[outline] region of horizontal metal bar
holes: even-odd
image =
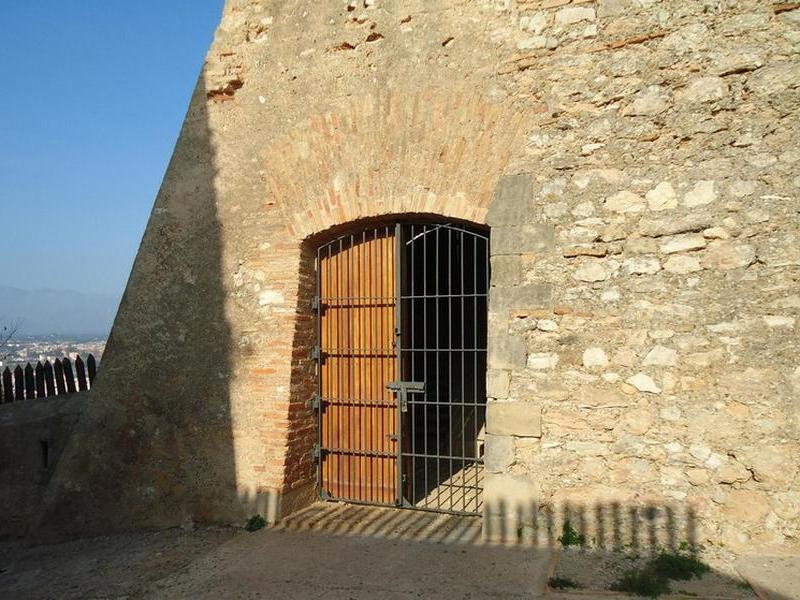
[[[410,351],[417,352],[482,352],[487,352],[487,348],[403,348],[404,352]]]
[[[397,456],[396,452],[382,452],[365,450],[338,448],[331,448],[323,446],[321,449],[324,454],[331,454],[353,456],[360,456],[376,458],[389,458],[396,459]]]
[[[322,493],[320,496],[322,500],[333,502],[344,502],[351,504],[369,506],[376,506],[398,508],[394,502],[388,503],[384,503],[377,501],[366,501],[345,497],[334,496],[326,494],[323,497]]]
[[[345,353],[377,354],[383,354],[391,352],[393,356],[393,349],[387,348],[350,348],[328,347],[330,348],[323,347],[323,352],[328,353],[334,353],[338,354]]]
[[[341,406],[362,406],[384,408],[396,408],[397,404],[396,401],[375,401],[368,399],[361,400],[359,399],[332,399],[322,398],[320,402],[324,405]]]
[[[320,494],[321,500],[333,502],[345,502],[349,504],[368,506],[390,507],[399,509],[412,510],[436,513],[464,516],[480,516],[483,501],[479,500],[476,505],[476,511],[464,510],[460,511],[443,508],[431,507],[427,505],[415,505],[405,502],[399,506],[394,503],[384,503],[376,501],[366,501],[340,496],[324,495]],[[471,499],[467,504],[476,504]]]
[[[407,299],[426,299],[469,298],[487,298],[489,294],[483,293],[462,294],[434,294],[412,295],[401,295],[400,298],[404,300]]]
[[[431,459],[438,459],[447,460],[452,459],[466,462],[467,463],[471,463],[462,467],[471,466],[472,463],[479,464],[483,464],[483,457],[460,456],[438,455],[423,454],[410,452],[410,453],[403,452],[403,457],[409,457]]]
[[[460,402],[428,400],[409,400],[409,404],[437,406],[462,406],[480,408],[484,408],[488,405],[484,402]]]
[[[393,296],[387,297],[375,296],[377,297],[343,296],[323,296],[319,299],[325,303],[333,301],[345,302],[366,301],[382,301],[382,302],[394,304],[397,299]]]
[[[475,511],[467,510],[460,511],[438,507],[431,507],[426,504],[424,505],[411,505],[400,507],[403,508],[421,511],[462,516],[479,516],[482,514],[481,509],[483,503],[482,499],[477,503]],[[468,504],[476,504],[471,499]]]

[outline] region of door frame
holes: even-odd
[[[323,442],[325,399],[323,395],[323,365],[325,354],[322,344],[323,336],[322,332],[325,304],[322,294],[322,251],[345,239],[361,234],[372,231],[393,229],[394,257],[394,346],[396,383],[403,383],[404,361],[403,332],[407,317],[403,313],[403,281],[408,268],[408,257],[404,249],[404,226],[430,226],[452,230],[482,239],[485,245],[482,256],[486,262],[485,281],[486,314],[485,327],[488,331],[488,293],[490,285],[489,258],[489,228],[478,224],[434,217],[398,218],[367,223],[363,221],[351,224],[347,231],[320,245],[315,250],[315,294],[312,304],[316,319],[316,344],[311,354],[317,363],[317,392],[311,404],[316,412],[317,435],[314,453],[317,470],[316,483],[318,495],[322,500],[341,501],[358,504],[380,505],[457,514],[481,514],[481,506],[477,503],[474,510],[455,510],[440,506],[428,507],[409,502],[407,488],[411,488],[411,478],[416,477],[413,468],[407,468],[404,462],[410,462],[411,450],[406,447],[407,413],[401,410],[399,405],[408,401],[406,394],[414,394],[420,391],[395,389],[396,447],[394,468],[396,472],[395,497],[393,502],[384,502],[331,495],[323,488],[323,466],[327,450]],[[486,363],[484,359],[482,375],[475,371],[476,390],[478,380],[482,385],[482,394],[485,420]],[[482,467],[483,458],[477,455],[469,458]],[[478,260],[477,242],[473,251],[473,259]],[[480,395],[475,395],[476,406]],[[448,433],[452,438],[452,425]],[[464,425],[462,411],[462,430]]]

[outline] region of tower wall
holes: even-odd
[[[308,303],[313,282],[310,248],[345,222],[384,215],[433,213],[492,226],[487,477],[488,524],[506,518],[491,506],[514,507],[514,529],[533,528],[539,508],[567,504],[677,507],[696,521],[698,541],[736,548],[793,544],[800,514],[797,333],[799,253],[798,203],[800,46],[800,11],[762,1],[701,2],[628,0],[556,1],[307,3],[229,0],[203,68],[174,154],[148,224],[80,433],[61,459],[41,522],[65,534],[172,525],[189,520],[239,522],[256,511],[276,516],[312,500],[314,423],[306,402],[314,391],[313,322]]]

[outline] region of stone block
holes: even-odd
[[[530,283],[513,287],[493,287],[490,291],[490,310],[495,311],[523,310],[532,309],[553,309],[553,294],[551,285],[546,283]]]
[[[530,174],[525,173],[501,177],[495,189],[495,195],[487,215],[487,223],[492,226],[505,225],[516,225],[530,221],[533,217],[533,182]]]
[[[551,251],[555,248],[555,230],[552,225],[544,223],[531,223],[520,225],[505,225],[492,228],[491,243],[491,256],[509,254],[533,254]]]
[[[488,367],[491,369],[511,369],[524,367],[527,359],[527,346],[524,339],[508,334],[501,334],[489,336],[488,353]]]
[[[517,541],[524,526],[532,524],[538,512],[541,493],[539,485],[528,477],[519,475],[487,473],[485,477],[484,498],[484,537],[489,540],[500,541]]]
[[[520,255],[502,255],[492,257],[491,262],[491,281],[494,286],[512,286],[521,282],[523,276],[522,261]]]
[[[521,437],[542,437],[542,413],[541,408],[537,403],[514,401],[511,402],[491,402],[487,404],[487,432],[496,435],[511,435]]]
[[[508,397],[510,386],[511,373],[509,370],[491,369],[487,373],[487,395],[491,398],[498,398],[503,399]]]
[[[515,459],[514,448],[514,439],[510,436],[502,436],[487,434],[485,440],[485,447],[484,464],[487,471],[491,473],[499,473],[504,471],[513,464]]]

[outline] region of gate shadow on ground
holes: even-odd
[[[405,510],[339,503],[317,503],[284,519],[274,527],[280,530],[327,536],[365,537],[403,542],[481,547],[487,558],[508,551],[526,553],[527,560],[547,563],[547,579],[554,587],[547,588],[554,597],[596,597],[591,594],[602,592],[602,597],[615,597],[610,588],[629,572],[640,572],[660,556],[675,557],[699,557],[703,561],[703,551],[698,542],[698,517],[690,507],[653,503],[631,504],[615,502],[586,505],[566,502],[557,506],[541,505],[535,501],[525,506],[514,505],[510,510],[504,501],[488,505],[483,518],[412,510]],[[771,581],[752,581],[762,594],[758,597],[732,567],[727,569],[709,568],[699,577],[683,580],[668,580],[670,598],[743,599],[797,600],[798,596],[773,589]],[[559,589],[563,584],[579,586]],[[627,597],[625,593],[617,592],[621,598]]]

